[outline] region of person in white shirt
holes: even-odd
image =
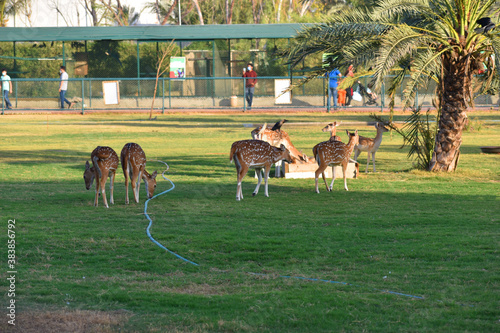
[[[1,75],[2,85],[3,95],[5,103],[7,109],[11,109],[12,105],[8,97],[8,93],[12,93],[12,84],[10,76],[7,75],[7,73],[6,69],[2,69],[2,77]]]
[[[65,66],[60,66],[60,80],[61,80],[59,89],[61,105],[61,109],[64,109],[64,105],[65,101],[68,105],[68,108],[70,108],[75,104],[66,99],[65,95],[67,90],[68,84],[68,79],[69,77],[66,71],[66,70]]]

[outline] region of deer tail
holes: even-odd
[[[320,159],[318,152],[318,145],[317,145],[313,147],[313,154],[314,158],[316,161],[319,166],[321,164]]]
[[[232,164],[234,153],[235,155],[236,149],[236,145],[233,144],[231,148],[229,159],[229,160]]]

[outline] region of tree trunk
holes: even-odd
[[[466,111],[471,100],[471,87],[472,71],[470,68],[469,57],[463,55],[451,54],[445,54],[442,60],[442,81],[440,89],[441,110],[433,155],[429,167],[429,171],[454,171],[458,163],[462,141],[462,133],[467,121],[467,115]]]

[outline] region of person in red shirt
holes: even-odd
[[[248,63],[246,68],[243,69],[243,75],[242,77],[246,78],[245,87],[245,95],[248,106],[249,110],[250,109],[252,105],[254,92],[255,88],[255,85],[257,81],[257,74],[253,69],[253,64],[249,63]]]

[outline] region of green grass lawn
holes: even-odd
[[[335,182],[333,192],[327,192],[320,182],[320,194],[314,193],[314,179],[269,179],[269,199],[264,196],[263,186],[256,197],[251,196],[256,184],[252,171],[243,180],[243,201],[236,202],[236,170],[228,161],[232,142],[249,138],[251,129],[242,126],[246,123],[272,123],[284,116],[271,114],[159,115],[156,121],[148,121],[146,115],[23,115],[2,116],[0,120],[0,215],[2,219],[3,269],[1,331],[16,331],[7,323],[8,303],[7,221],[16,220],[16,328],[21,332],[466,332],[500,331],[499,207],[500,155],[482,154],[479,147],[500,145],[499,112],[476,112],[471,115],[480,129],[464,133],[460,162],[456,173],[439,174],[413,170],[399,136],[387,132],[376,155],[377,173],[362,173],[359,179],[348,179],[349,192],[344,191],[341,178]],[[150,160],[163,160],[171,166],[166,176],[175,183],[175,189],[148,202],[148,212],[152,219],[152,237],[172,251],[198,264],[193,266],[158,247],[146,236],[148,221],[144,215],[145,189],[141,186],[141,203],[125,205],[124,178],[120,168],[115,179],[115,205],[93,207],[94,189],[86,192],[83,180],[84,165],[96,145],[111,146],[119,154],[125,142],[139,142]],[[312,146],[329,138],[320,125],[287,125],[283,126],[298,149],[312,157]],[[307,113],[286,115],[289,122],[370,121],[367,114]],[[337,133],[346,141],[345,129],[358,129],[361,135],[375,137],[374,126],[342,125]],[[159,176],[156,194],[170,189],[170,183]],[[147,171],[164,171],[162,163],[150,161]],[[360,170],[365,170],[366,153],[360,154]],[[399,114],[395,119],[402,120],[409,114]]]

